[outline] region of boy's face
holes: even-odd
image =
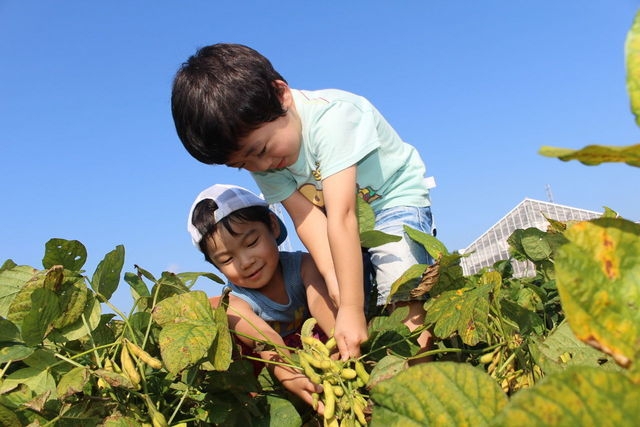
[[[279,265],[279,253],[275,237],[279,232],[279,225],[272,214],[272,232],[267,225],[261,222],[232,222],[232,228],[237,234],[233,235],[224,227],[218,227],[215,233],[207,237],[207,242],[208,255],[214,264],[229,281],[240,287],[254,289],[260,289],[269,284],[278,271]]]
[[[251,172],[261,172],[286,168],[292,165],[297,161],[300,150],[301,140],[301,122],[294,105],[289,88],[285,85],[281,99],[282,105],[287,111],[286,115],[282,116],[271,122],[264,123],[245,137],[241,138],[238,142],[239,149],[230,156],[227,166],[245,169]]]

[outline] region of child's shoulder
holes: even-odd
[[[280,260],[283,261],[295,262],[302,261],[305,254],[310,255],[308,253],[300,251],[281,251],[279,252],[280,256]]]
[[[369,104],[368,100],[362,96],[351,92],[340,89],[331,88],[329,89],[308,90],[300,89],[294,89],[292,92],[296,102],[320,104],[325,104],[345,102],[350,103],[360,104],[364,103]]]
[[[305,252],[300,252],[300,270],[302,275],[305,276],[312,274],[313,275],[319,274],[317,267],[312,257],[309,253]]]
[[[280,251],[280,259],[282,263],[287,263],[292,265],[295,264],[299,264],[304,268],[304,264],[309,262],[309,261],[313,262],[311,255],[307,252],[298,250],[296,251]]]

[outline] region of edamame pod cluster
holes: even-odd
[[[335,349],[336,343],[333,337],[329,338],[326,343],[313,336],[313,330],[317,321],[312,317],[305,321],[301,331],[302,348],[297,352],[301,369],[312,382],[323,386],[323,393],[314,396],[314,409],[317,409],[317,403],[321,401],[324,405],[324,425],[333,427],[350,426],[367,426],[367,418],[364,413],[368,405],[365,385],[369,382],[369,375],[363,363],[357,359],[352,359],[345,361],[335,360],[330,357],[331,352]]]

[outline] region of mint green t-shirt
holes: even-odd
[[[310,91],[292,89],[295,106],[302,123],[302,138],[301,149],[297,162],[286,169],[251,173],[269,203],[281,202],[298,190],[316,205],[323,207],[322,180],[353,165],[357,166],[356,181],[358,194],[376,210],[400,206],[430,206],[428,191],[424,181],[425,165],[416,149],[403,141],[391,126],[369,101],[362,97],[345,91],[333,89]]]

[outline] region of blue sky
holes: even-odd
[[[449,1],[250,2],[246,1],[56,2],[0,0],[0,195],[0,259],[40,267],[46,241],[53,237],[78,240],[87,246],[89,275],[105,254],[121,243],[126,249],[125,271],[134,271],[134,263],[159,276],[162,271],[204,271],[212,269],[190,243],[185,220],[194,195],[213,183],[234,183],[257,190],[248,173],[219,166],[206,166],[191,158],[176,137],[170,112],[171,79],[180,64],[199,47],[218,42],[247,43],[267,56],[295,89],[340,88],[360,94],[372,100],[405,140],[417,146],[437,184],[431,195],[439,237],[450,250],[466,247],[526,197],[549,201],[548,187],[555,203],[597,211],[607,205],[627,218],[640,221],[639,169],[617,163],[594,167],[542,157],[536,153],[542,145],[577,148],[591,144],[628,145],[639,143],[625,86],[624,41],[640,0],[565,0],[561,2]],[[123,308],[129,304],[128,291],[123,283],[114,302]],[[219,290],[203,280],[198,286],[213,295]]]

